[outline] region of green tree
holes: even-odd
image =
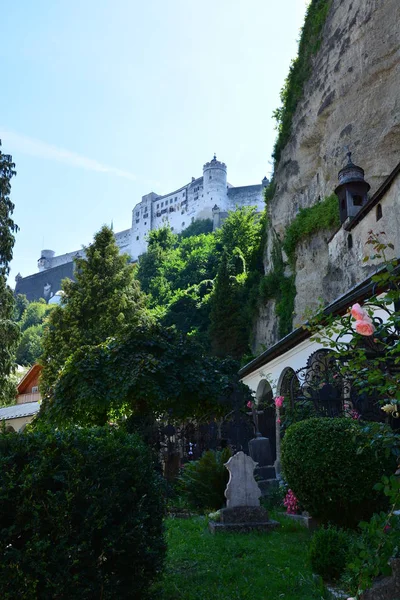
[[[27,307],[23,313],[19,322],[20,327],[22,332],[33,326],[43,324],[45,320],[51,311],[55,306],[46,304],[45,300],[41,299],[40,301],[34,302],[29,303]]]
[[[27,328],[22,334],[16,352],[16,360],[18,364],[24,366],[31,365],[38,361],[43,351],[42,347],[43,325],[39,324]]]
[[[18,229],[12,218],[14,206],[10,199],[11,185],[11,180],[15,173],[15,166],[10,155],[3,154],[0,149],[0,341],[0,404],[13,402],[15,396],[10,395],[11,387],[8,379],[15,363],[14,355],[19,336],[19,329],[13,320],[14,308],[14,299],[12,290],[7,284],[7,279],[10,269],[9,264],[13,256],[14,236]]]
[[[29,305],[29,302],[25,294],[16,294],[15,297],[14,315],[13,316],[14,321],[19,322],[25,310]]]
[[[104,226],[94,237],[94,242],[86,250],[86,258],[75,259],[76,272],[76,281],[64,280],[62,286],[64,293],[61,304],[53,309],[46,324],[43,338],[42,375],[42,391],[46,396],[54,384],[61,369],[70,355],[83,346],[97,345],[111,336],[117,335],[150,319],[146,307],[146,298],[140,289],[139,283],[134,279],[134,266],[128,263],[128,255],[120,255],[113,233],[110,228]]]
[[[133,328],[126,334],[111,338],[96,346],[79,348],[67,361],[59,377],[52,394],[43,405],[41,418],[58,426],[63,426],[72,423],[80,425],[104,425],[110,418],[114,421],[128,417],[149,417],[156,418],[167,414],[171,421],[180,422],[186,418],[192,418],[227,414],[231,407],[231,393],[238,388],[249,390],[240,384],[237,377],[238,364],[231,360],[220,360],[205,353],[199,344],[172,329],[167,329],[157,325],[146,325]]]
[[[245,311],[243,309],[243,278],[237,277],[233,274],[232,264],[229,259],[227,251],[224,251],[216,280],[214,291],[211,301],[210,328],[209,332],[211,340],[212,349],[216,356],[231,356],[238,359],[248,350],[248,329]]]

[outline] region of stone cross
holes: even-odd
[[[260,506],[259,499],[261,495],[260,489],[254,478],[254,468],[258,465],[251,457],[240,451],[230,458],[225,465],[228,470],[230,475],[227,487],[225,491],[225,495],[227,499],[227,508],[241,507],[246,506]]]
[[[255,430],[255,435],[257,436],[261,436],[260,432],[259,431],[259,426],[258,415],[260,415],[264,414],[264,410],[258,410],[256,407],[254,401],[252,404],[251,412],[246,413],[252,417]]]

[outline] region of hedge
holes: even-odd
[[[163,504],[160,479],[155,472],[149,452],[137,437],[109,428],[80,429],[73,428],[60,432],[38,432],[0,435],[0,596],[3,600],[39,598],[43,600],[66,599],[140,599],[144,597],[149,584],[161,569],[165,552],[162,521],[163,515]]]
[[[288,428],[282,443],[282,466],[287,483],[305,509],[314,517],[324,523],[330,523],[353,528],[362,520],[368,520],[372,514],[385,506],[385,500],[381,493],[374,490],[374,485],[380,481],[382,476],[392,474],[395,469],[395,459],[391,456],[387,456],[382,436],[374,436],[374,423],[364,428],[360,423],[349,418],[311,418],[292,425]]]

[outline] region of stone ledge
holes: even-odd
[[[304,515],[297,515],[285,513],[279,513],[283,516],[297,522],[312,531],[316,530],[318,528],[318,524],[316,520],[313,517]]]
[[[280,526],[280,524],[276,521],[271,520],[267,522],[241,523],[219,523],[212,521],[209,522],[209,531],[213,534],[224,532],[246,533],[255,531],[268,532]]]

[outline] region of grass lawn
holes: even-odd
[[[190,519],[171,518],[167,520],[167,532],[168,552],[165,573],[162,580],[154,586],[152,597],[162,600],[176,600],[180,599],[195,600],[319,600],[325,597],[322,584],[314,580],[307,559],[308,544],[311,536],[307,530],[283,518],[281,527],[271,533],[250,533],[246,534],[222,533],[215,536],[208,532],[207,522],[204,517],[194,517]]]

